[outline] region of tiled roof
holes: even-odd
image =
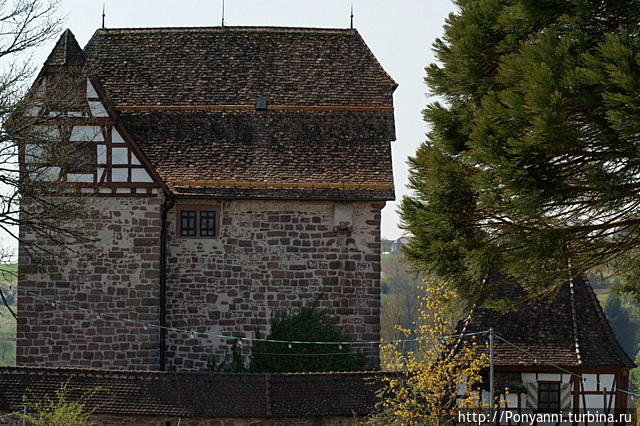
[[[118,107],[129,105],[255,105],[256,97],[265,97],[271,105],[333,105],[350,106],[357,105],[391,107],[395,82],[387,75],[356,30],[261,27],[206,27],[202,28],[170,28],[98,29],[85,48],[90,63],[98,72],[98,78],[113,103]]]
[[[590,285],[584,279],[575,279],[560,288],[557,294],[545,299],[528,300],[520,287],[515,284],[509,284],[500,287],[501,298],[518,302],[515,309],[504,312],[486,308],[476,309],[465,324],[465,331],[470,332],[483,331],[493,327],[495,333],[517,346],[536,356],[528,355],[499,339],[495,340],[494,358],[496,366],[513,366],[518,365],[529,366],[553,364],[572,367],[618,366],[633,368],[634,364],[619,344]]]
[[[54,47],[44,64],[46,66],[76,66],[83,65],[86,59],[83,51],[77,42],[72,32],[68,29],[63,32],[63,33]]]
[[[136,143],[157,170],[167,187],[177,195],[228,198],[371,200],[394,199],[390,142],[395,139],[393,97],[396,84],[382,68],[357,31],[349,29],[280,28],[272,27],[207,27],[188,28],[98,29],[81,54],[86,56],[88,71]],[[68,31],[63,34],[46,65],[71,64],[66,57],[78,54],[74,36]],[[256,110],[258,98],[266,100],[266,109]]]
[[[350,373],[266,374],[181,373],[147,372],[54,368],[0,367],[0,412],[22,409],[24,396],[33,401],[43,400],[46,395],[52,397],[61,386],[66,385],[71,401],[82,396],[88,409],[94,410],[95,414],[118,415],[204,417],[284,417],[337,416],[369,413],[375,401],[375,387],[369,380],[382,374],[373,372]]]
[[[381,141],[393,139],[393,115],[389,112],[358,112],[350,111],[314,112],[268,111],[225,112],[217,111],[181,112],[156,112],[122,113],[121,119],[149,160],[172,191],[179,195],[206,195],[223,198],[363,199],[382,200],[393,198],[393,187],[390,144]]]

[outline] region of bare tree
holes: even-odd
[[[81,231],[71,226],[68,219],[85,215],[83,198],[70,189],[57,172],[66,167],[82,167],[83,156],[79,144],[61,143],[70,129],[67,124],[72,118],[70,112],[82,109],[83,93],[79,88],[78,81],[84,81],[84,71],[80,65],[37,75],[29,60],[29,56],[34,49],[60,32],[61,19],[57,13],[58,0],[0,0],[0,230],[14,238],[20,240],[21,248],[30,253],[37,250],[48,250],[49,244],[68,245],[70,239],[83,239]],[[27,226],[32,234],[38,236],[25,242],[15,230],[18,225]],[[0,299],[8,306],[0,287]],[[47,245],[39,245],[34,241],[48,241]]]

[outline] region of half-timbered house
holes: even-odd
[[[618,342],[589,283],[582,279],[574,279],[562,286],[557,293],[551,297],[530,299],[518,285],[501,286],[498,297],[510,303],[510,308],[501,310],[486,308],[476,309],[459,329],[468,332],[479,332],[494,329],[494,344],[495,400],[501,408],[528,413],[559,412],[580,414],[586,411],[607,414],[619,413],[626,409],[629,395],[629,370],[635,366]],[[485,404],[489,404],[489,371],[485,371],[483,385],[479,395]]]

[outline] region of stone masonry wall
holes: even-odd
[[[37,241],[54,253],[41,252],[29,256],[26,244],[21,243],[19,251],[19,284],[17,336],[17,365],[64,366],[130,369],[159,369],[159,331],[152,327],[147,328],[110,319],[37,299],[23,293],[27,291],[67,303],[134,320],[157,324],[159,319],[160,223],[160,197],[98,197],[88,200],[93,210],[89,218],[72,224],[77,227],[84,227],[92,241],[69,246],[77,252],[65,250],[46,241]],[[35,234],[26,226],[20,226],[20,238],[26,242],[36,242]]]
[[[169,326],[201,332],[247,337],[254,336],[258,329],[263,336],[267,333],[271,317],[278,311],[297,308],[315,299],[338,320],[340,326],[353,340],[378,340],[380,333],[380,265],[380,213],[383,203],[355,202],[346,206],[347,211],[352,210],[350,229],[335,230],[336,218],[345,204],[322,201],[228,201],[208,203],[212,207],[220,210],[220,232],[217,238],[184,238],[176,236],[176,218],[180,203],[169,212],[167,296],[167,320]],[[205,370],[211,361],[218,364],[231,358],[230,340],[175,332],[169,332],[167,338],[167,368],[171,371]],[[367,347],[371,362],[377,363],[377,349],[375,345]],[[208,201],[189,202],[202,204]]]

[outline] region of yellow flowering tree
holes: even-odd
[[[398,373],[385,378],[378,394],[380,398],[373,415],[366,421],[370,424],[406,425],[432,425],[437,426],[453,423],[458,409],[479,408],[480,402],[476,391],[481,381],[480,371],[488,366],[488,349],[484,339],[468,336],[463,338],[453,337],[457,315],[455,307],[457,298],[450,284],[436,280],[426,280],[420,288],[418,318],[412,330],[396,327],[406,339],[416,339],[410,342],[395,342],[381,347],[382,369]]]
[[[86,407],[85,402],[99,392],[105,389],[97,387],[83,394],[80,398],[73,399],[69,396],[72,390],[65,384],[56,390],[53,398],[46,396],[42,399],[37,399],[24,396],[23,401],[26,408],[26,414],[17,415],[28,424],[34,426],[91,426],[96,425],[90,419],[93,412]]]

